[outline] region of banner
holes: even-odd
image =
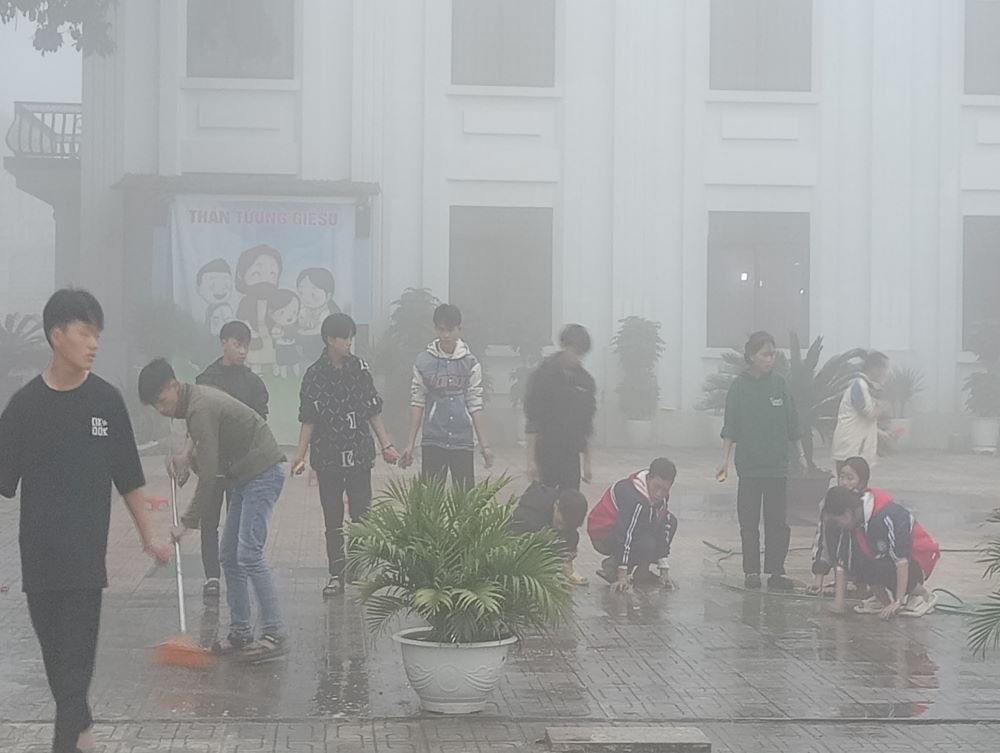
[[[297,443],[298,390],[302,373],[323,351],[319,328],[327,315],[338,312],[350,314],[360,326],[370,322],[371,268],[368,242],[358,243],[355,237],[355,205],[353,200],[276,201],[188,195],[174,200],[172,219],[173,301],[216,337],[224,323],[237,318],[249,326],[253,335],[246,365],[262,377],[270,393],[270,422],[280,443]]]

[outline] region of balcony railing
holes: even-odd
[[[39,157],[63,159],[78,159],[82,133],[82,109],[79,103],[71,103],[14,102],[14,120],[7,132],[6,143],[15,157]]]

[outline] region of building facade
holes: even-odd
[[[84,60],[80,265],[55,264],[109,301],[110,343],[137,299],[162,295],[178,196],[240,197],[256,201],[335,200],[354,204],[354,230],[369,256],[371,327],[376,338],[403,289],[422,286],[462,307],[503,393],[520,344],[551,341],[563,323],[578,321],[590,328],[596,347],[589,363],[602,388],[601,437],[615,443],[622,434],[614,403],[618,371],[610,345],[618,320],[633,314],[660,321],[667,350],[659,366],[661,440],[701,445],[706,421],[696,410],[705,376],[753,329],[770,329],[784,345],[791,329],[804,340],[824,336],[825,354],[871,346],[923,371],[926,388],[916,405],[915,439],[942,448],[962,426],[962,382],[973,361],[964,344],[973,322],[999,313],[994,287],[1000,276],[1000,50],[1000,3],[995,0],[447,0],[132,0],[112,6],[116,53]]]

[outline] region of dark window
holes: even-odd
[[[809,245],[810,219],[808,213],[786,212],[709,212],[708,248],[707,343],[710,347],[741,347],[748,334],[759,329],[770,331],[781,344],[788,345],[788,331],[795,330],[803,343],[809,340]]]
[[[1000,216],[969,216],[964,218],[963,280],[962,314],[963,350],[969,350],[969,336],[976,324],[985,320],[1000,319],[1000,298],[997,294],[997,284],[1000,279]]]
[[[812,0],[711,0],[710,45],[710,88],[714,90],[806,91],[812,90]]]
[[[555,0],[452,0],[452,84],[460,85],[553,87],[555,82]]]
[[[1000,94],[1000,46],[996,43],[1000,35],[1000,2],[996,0],[966,0],[965,7],[965,94]]]
[[[187,75],[191,77],[219,78],[294,79],[295,0],[187,0]]]
[[[553,210],[548,208],[452,206],[450,218],[450,272],[449,301],[463,310],[463,327],[475,347],[550,342],[552,329],[552,248]]]

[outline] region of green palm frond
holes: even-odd
[[[988,650],[996,650],[1000,645],[1000,592],[995,591],[989,595],[985,601],[977,607],[975,613],[970,619],[968,640],[970,648],[974,654],[985,656]]]
[[[561,554],[553,531],[525,535],[513,534],[508,526],[514,500],[497,501],[508,481],[507,477],[486,480],[467,490],[435,480],[390,481],[365,519],[348,527],[348,572],[361,579],[361,598],[368,612],[367,623],[374,632],[384,631],[394,619],[411,613],[430,624],[430,640],[446,642],[487,641],[551,627],[565,615],[572,597],[563,572]]]

